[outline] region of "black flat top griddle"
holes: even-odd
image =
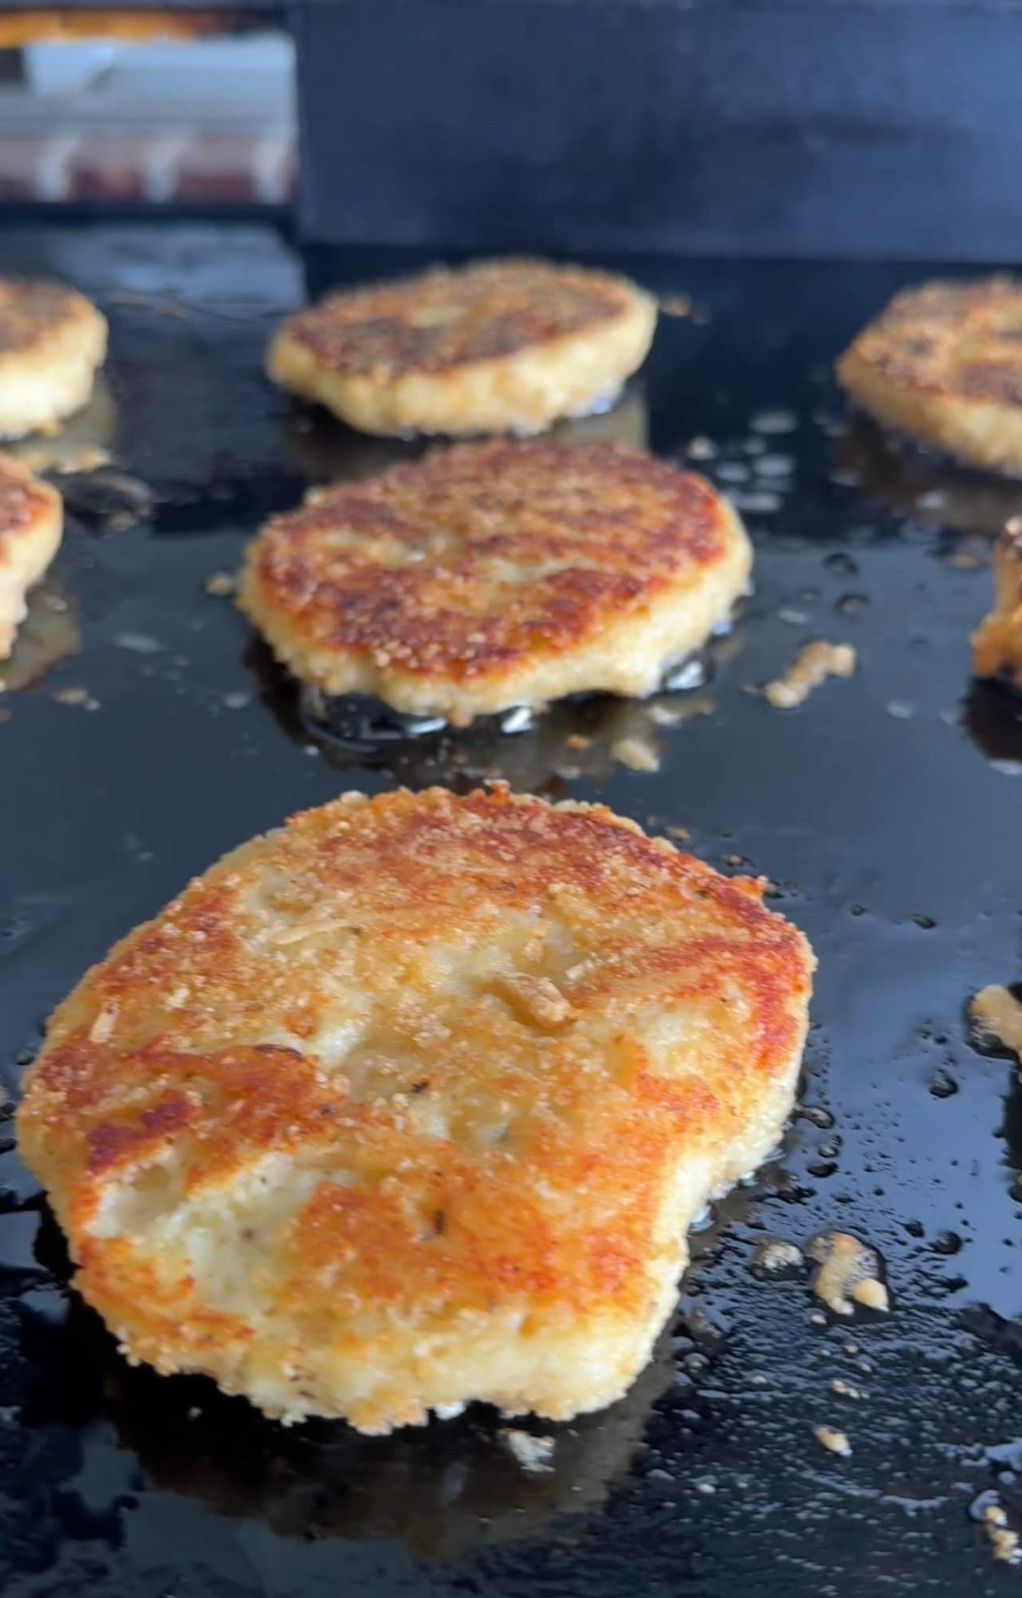
[[[704,859],[765,873],[818,950],[820,966],[801,1102],[780,1156],[723,1205],[705,1231],[657,1358],[622,1404],[572,1425],[523,1424],[558,1438],[552,1473],[528,1476],[505,1450],[492,1411],[372,1440],[326,1423],[285,1430],[202,1382],[129,1369],[95,1318],[69,1292],[59,1236],[10,1146],[0,1158],[0,1587],[6,1598],[333,1598],[411,1595],[718,1595],[1001,1594],[1020,1578],[993,1555],[969,1509],[995,1489],[1013,1526],[1022,1522],[1022,1267],[1019,1244],[1022,1095],[1012,1063],[969,1046],[964,1006],[977,987],[1022,977],[1022,714],[1008,695],[969,683],[967,635],[988,604],[990,534],[1022,492],[896,454],[862,426],[843,434],[830,362],[860,322],[917,269],[875,265],[639,263],[635,270],[656,291],[690,294],[697,315],[662,321],[650,363],[617,411],[574,430],[615,432],[677,459],[696,436],[715,448],[699,465],[736,496],[757,542],[756,590],[732,635],[711,647],[710,679],[671,697],[688,719],[652,727],[645,706],[593,700],[553,711],[530,731],[402,739],[364,707],[322,726],[253,642],[229,600],[204,591],[210,575],[232,569],[263,516],[293,504],[309,482],[372,469],[413,446],[379,444],[292,409],[259,375],[268,328],[304,294],[300,262],[272,232],[241,226],[78,226],[7,230],[3,271],[62,274],[99,299],[112,318],[112,354],[100,394],[70,436],[111,445],[116,467],[63,478],[70,518],[62,554],[32,606],[27,668],[76,644],[36,682],[1,698],[3,1069],[12,1092],[48,1010],[108,945],[231,845],[344,788],[446,780],[461,789],[494,772],[547,795],[597,796],[656,831],[683,825]],[[799,1242],[837,1226],[880,1249],[892,1293],[891,1315],[822,1316],[803,1275],[756,1276],[752,1251],[766,1235]],[[780,671],[813,635],[855,644],[860,670],[786,715],[746,690]],[[312,287],[408,262],[366,253],[311,262]],[[615,763],[609,745],[627,734],[656,738],[662,769],[642,774]],[[854,1452],[841,1459],[815,1441],[817,1424],[845,1430]],[[835,1379],[862,1391],[857,1401],[832,1392]]]

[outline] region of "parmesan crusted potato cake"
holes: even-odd
[[[1022,692],[1022,517],[1015,517],[1006,525],[997,546],[994,557],[995,596],[992,609],[979,626],[972,639],[974,675],[980,678],[1001,678]]]
[[[9,456],[0,454],[0,660],[10,657],[17,629],[27,613],[26,593],[45,573],[60,544],[63,525],[62,499],[59,493]]]
[[[1012,473],[1022,472],[1022,283],[1005,275],[969,282],[931,282],[898,294],[880,315],[860,333],[838,363],[837,377],[856,404],[885,425],[946,451],[975,466]]]
[[[0,437],[16,438],[58,422],[84,406],[91,393],[96,371],[106,357],[107,320],[83,295],[56,283],[0,279]]]
[[[17,1125],[20,1151],[46,1188],[77,1265],[76,1283],[132,1357],[166,1372],[204,1372],[275,1417],[334,1416],[372,1433],[452,1413],[472,1399],[561,1419],[611,1403],[633,1382],[671,1308],[693,1215],[769,1153],[793,1104],[814,961],[803,935],[761,903],[761,884],[717,873],[599,806],[553,805],[499,788],[459,798],[444,790],[345,796],[233,851],[94,968],[52,1016],[43,1050],[28,1073]]]
[[[546,440],[461,445],[392,469],[376,479],[315,492],[301,509],[270,521],[248,550],[239,596],[241,607],[293,673],[330,695],[359,692],[375,695],[400,712],[446,716],[454,725],[519,704],[539,705],[574,692],[604,691],[639,696],[654,692],[666,667],[703,643],[748,584],[752,548],[737,515],[703,479],[614,444],[566,445]]]
[[[582,414],[615,391],[641,364],[651,343],[657,315],[656,300],[628,280],[602,272],[527,259],[499,259],[453,269],[438,268],[412,278],[336,293],[285,320],[269,347],[267,370],[273,381],[308,399],[320,402],[357,429],[376,434],[424,433],[535,432],[560,417]]]

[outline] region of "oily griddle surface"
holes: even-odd
[[[285,1431],[203,1383],[129,1370],[96,1320],[69,1292],[59,1237],[13,1150],[0,1154],[0,1582],[6,1597],[83,1593],[92,1598],[246,1598],[250,1595],[557,1594],[995,1594],[1013,1580],[968,1512],[979,1494],[996,1488],[1012,1523],[1022,1527],[1022,1322],[1017,1176],[1022,1162],[1022,1095],[1012,1061],[970,1047],[963,1006],[980,985],[1022,978],[1022,719],[1009,696],[968,682],[967,636],[989,601],[989,535],[1022,492],[896,451],[861,426],[842,435],[829,362],[860,323],[917,270],[882,266],[646,262],[636,272],[655,291],[691,294],[697,316],[663,319],[646,373],[613,414],[575,427],[581,437],[608,431],[672,457],[703,435],[717,452],[699,466],[737,496],[757,544],[756,590],[732,635],[713,644],[709,682],[665,697],[686,719],[657,725],[647,707],[595,700],[559,707],[526,732],[423,733],[414,740],[374,707],[304,705],[207,578],[236,568],[243,541],[312,482],[369,470],[417,447],[370,441],[294,409],[259,376],[267,330],[302,298],[300,264],[272,233],[242,226],[7,229],[4,270],[65,275],[111,315],[113,352],[101,392],[68,439],[112,448],[115,465],[63,478],[70,526],[0,700],[2,1062],[12,1092],[47,1011],[108,945],[233,843],[345,788],[445,781],[464,788],[490,773],[552,796],[598,797],[655,830],[684,826],[704,859],[766,874],[821,958],[801,1105],[778,1159],[723,1204],[705,1232],[659,1355],[621,1405],[570,1426],[523,1425],[557,1439],[552,1472],[528,1476],[508,1454],[491,1411],[377,1440],[323,1423]],[[821,1319],[805,1275],[756,1276],[752,1251],[765,1235],[797,1241],[836,1226],[879,1248],[892,1292],[892,1314]],[[854,643],[860,670],[786,715],[745,690],[780,671],[811,636]],[[311,262],[311,288],[411,262],[365,253]],[[661,770],[642,774],[616,762],[611,745],[632,736],[658,744]],[[817,1424],[847,1432],[851,1458],[826,1453],[812,1435]],[[858,1402],[831,1392],[835,1378],[860,1390]]]

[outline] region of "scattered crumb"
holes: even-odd
[[[885,1313],[889,1311],[890,1305],[889,1293],[885,1284],[877,1278],[869,1277],[853,1285],[850,1290],[851,1297],[862,1306],[872,1310]]]
[[[635,736],[618,739],[612,744],[610,753],[616,760],[634,770],[641,772],[655,772],[660,770],[660,761],[658,752],[652,745]]]
[[[1019,1544],[1019,1535],[1008,1526],[1007,1516],[1001,1504],[988,1504],[983,1511],[983,1525],[991,1545],[995,1560],[1017,1565],[1022,1555]]]
[[[512,973],[496,977],[494,988],[525,1021],[542,1028],[556,1028],[565,1024],[575,1013],[573,1005],[549,978],[521,973]]]
[[[523,1430],[515,1428],[501,1428],[500,1434],[508,1448],[523,1470],[531,1474],[547,1473],[553,1469],[552,1460],[556,1439],[552,1436],[535,1436]]]
[[[808,612],[791,607],[785,606],[778,611],[778,618],[788,624],[797,626],[806,625],[809,620]]]
[[[814,1427],[814,1434],[821,1445],[826,1449],[843,1457],[851,1456],[852,1450],[851,1445],[847,1437],[843,1432],[824,1426]]]
[[[862,1395],[859,1389],[840,1378],[836,1378],[830,1382],[830,1389],[834,1394],[858,1401]]]
[[[970,1019],[983,1039],[1010,1050],[1022,1059],[1022,1006],[1009,989],[999,985],[988,985],[973,997],[969,1006]]]
[[[855,672],[857,658],[855,648],[848,644],[834,644],[825,640],[817,640],[805,646],[784,676],[768,683],[762,692],[774,709],[789,709],[801,705],[813,690],[830,675],[848,678]]]
[[[865,1307],[882,1311],[889,1310],[889,1299],[886,1287],[878,1278],[879,1260],[876,1251],[851,1234],[840,1232],[829,1232],[813,1238],[808,1245],[807,1254],[819,1264],[812,1283],[813,1291],[833,1313],[847,1315],[853,1312],[853,1299]]]
[[[744,860],[740,854],[732,853],[727,853],[722,856],[722,862],[726,865],[733,869],[737,869],[743,866]]]
[[[683,294],[673,294],[660,298],[659,307],[661,314],[676,317],[685,317],[692,314],[692,303],[689,297]]]
[[[237,580],[233,574],[223,571],[217,571],[208,577],[204,585],[205,592],[215,597],[230,597],[236,592]]]
[[[592,741],[589,737],[579,734],[573,734],[566,739],[567,747],[573,750],[582,750],[590,747]]]
[[[99,701],[92,696],[86,688],[74,686],[55,690],[51,697],[54,701],[61,704],[71,706],[79,706],[93,712],[99,708]]]
[[[794,1244],[789,1241],[778,1239],[766,1239],[757,1244],[753,1253],[753,1266],[768,1272],[800,1268],[804,1262],[802,1251]]]
[[[245,707],[251,702],[249,694],[243,691],[234,691],[226,693],[223,697],[223,702],[225,707],[229,709],[239,709]]]
[[[691,837],[690,829],[680,826],[671,825],[665,828],[667,835],[679,841],[688,842]]]
[[[983,563],[977,555],[966,551],[956,551],[948,557],[948,565],[959,570],[975,570],[981,568]]]
[[[810,1313],[809,1320],[812,1325],[823,1326],[827,1325],[826,1316],[818,1310],[814,1310]]]
[[[693,460],[706,460],[714,458],[717,453],[717,448],[710,439],[703,436],[697,436],[688,443],[686,454]]]

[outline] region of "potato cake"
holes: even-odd
[[[521,704],[537,706],[571,693],[601,691],[640,696],[655,691],[666,668],[701,645],[746,587],[752,562],[750,543],[735,513],[705,480],[618,445],[499,441],[451,447],[372,479],[315,492],[299,510],[270,521],[249,549],[239,597],[241,607],[294,674],[330,695],[358,692],[374,695],[402,713],[444,716],[456,725]]]
[[[107,323],[101,313],[82,295],[57,283],[0,279],[0,438],[15,438],[49,427],[82,408],[90,397],[96,372],[106,355]]]
[[[985,279],[956,282],[930,282],[898,294],[878,317],[859,334],[837,364],[838,379],[857,405],[884,425],[939,448],[977,467],[1012,473],[1022,472],[1022,283],[1003,275]]]
[[[276,1417],[336,1416],[369,1433],[452,1413],[472,1399],[561,1419],[611,1403],[634,1381],[672,1307],[692,1217],[770,1152],[793,1103],[814,960],[802,933],[761,904],[761,883],[725,877],[600,806],[552,804],[499,787],[458,797],[445,790],[345,796],[233,851],[97,964],[52,1016],[43,1050],[27,1074],[17,1131],[23,1157],[45,1185],[77,1266],[76,1284],[132,1357],[165,1372],[204,1372]]]
[[[614,394],[646,357],[656,323],[657,301],[630,281],[603,272],[529,259],[509,258],[475,263],[457,269],[437,268],[417,276],[336,293],[286,319],[271,343],[266,364],[270,377],[285,388],[327,407],[343,420],[364,431],[378,434],[425,433],[536,432],[560,417],[584,414]]]
[[[45,573],[60,544],[63,526],[63,510],[61,496],[53,487],[39,479],[10,456],[0,454],[0,661],[10,657],[16,631],[27,612],[26,593]]]

